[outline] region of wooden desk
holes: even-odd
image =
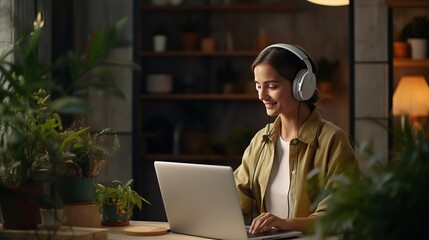
[[[196,237],[187,235],[183,235],[170,232],[164,235],[156,236],[137,236],[127,235],[122,232],[122,228],[123,229],[127,227],[102,227],[108,229],[108,240],[131,240],[144,239],[165,240],[163,239],[170,240],[206,240],[209,238]],[[164,222],[151,222],[131,221],[129,226],[148,225],[160,226],[168,228],[168,223]],[[312,236],[304,236],[299,238],[301,240],[314,240],[318,238]],[[339,237],[331,237],[326,240],[339,240]]]
[[[46,232],[42,230],[3,230],[0,223],[0,234],[6,234],[6,239],[17,240],[68,240],[72,239],[77,240],[134,240],[140,239],[167,240],[206,240],[209,238],[196,237],[187,235],[183,235],[170,232],[166,234],[158,236],[137,236],[125,234],[122,230],[128,227],[143,225],[154,226],[159,226],[168,228],[168,223],[164,222],[131,221],[130,226],[122,227],[109,227],[91,228],[71,227],[63,226],[62,229],[61,234],[53,234],[53,232]],[[299,238],[301,240],[314,240],[318,238],[311,236],[304,236]],[[339,240],[339,237],[326,238],[332,240]]]
[[[147,222],[135,221],[131,221],[130,226],[122,227],[102,227],[108,229],[108,240],[124,240],[147,239],[153,239],[155,240],[160,239],[165,240],[163,239],[170,240],[201,240],[205,239],[207,240],[208,238],[195,237],[187,235],[176,234],[171,232],[169,232],[166,234],[158,236],[137,236],[129,235],[125,234],[122,230],[127,227],[142,225],[149,225],[160,226],[168,228],[168,223],[164,222]]]

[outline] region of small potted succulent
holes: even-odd
[[[96,201],[101,208],[102,216],[102,226],[125,226],[129,225],[129,220],[131,219],[134,207],[138,207],[141,211],[143,202],[149,204],[151,203],[141,196],[134,190],[133,191],[132,186],[133,178],[126,183],[124,183],[118,180],[113,180],[113,186],[105,186],[101,184],[97,184],[96,197]]]

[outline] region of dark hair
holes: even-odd
[[[273,47],[267,49],[259,54],[254,61],[251,66],[252,72],[256,66],[263,63],[269,65],[281,76],[292,83],[298,71],[302,69],[306,69],[305,63],[296,55],[292,52],[282,48],[277,47]],[[315,108],[315,104],[319,99],[319,93],[317,89],[316,89],[312,97],[304,102],[313,110]],[[305,51],[305,50],[300,47],[297,47],[307,55],[312,67],[314,74],[318,73],[317,72],[317,65]]]

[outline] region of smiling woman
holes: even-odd
[[[265,106],[267,115],[275,117],[275,121],[256,133],[243,155],[242,162],[234,173],[243,213],[250,219],[250,232],[254,234],[266,231],[273,228],[287,230],[308,231],[315,220],[325,213],[329,197],[328,195],[318,195],[325,189],[334,185],[330,177],[342,174],[356,176],[359,172],[358,164],[353,150],[343,130],[322,118],[315,104],[318,99],[318,92],[315,88],[316,82],[314,73],[317,69],[316,64],[304,50],[295,46],[287,44],[274,44],[263,50],[257,57],[252,65],[259,98]]]

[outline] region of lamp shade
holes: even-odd
[[[400,80],[396,89],[393,95],[393,114],[396,115],[423,116],[429,116],[429,87],[424,77],[422,76],[403,76]]]
[[[306,0],[308,1],[317,4],[327,6],[342,6],[349,5],[349,0]]]

